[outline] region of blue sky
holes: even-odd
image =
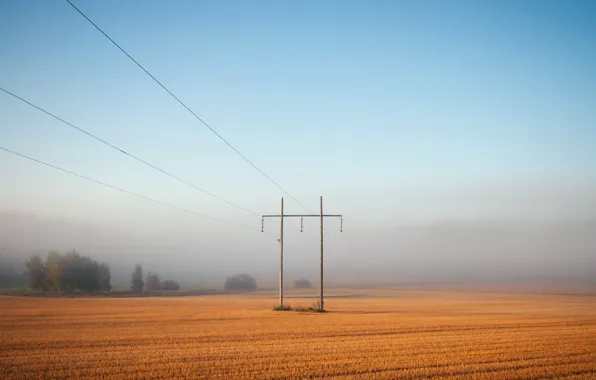
[[[526,219],[590,219],[596,217],[596,43],[596,5],[590,1],[421,1],[326,2],[132,1],[75,1],[76,5],[221,134],[285,188],[315,211],[321,193],[330,212],[343,212],[354,228],[445,220]],[[277,212],[280,192],[218,140],[63,1],[1,1],[0,6],[0,85],[69,121],[197,185],[259,213]],[[198,212],[259,227],[260,220],[188,188],[109,149],[0,92],[0,145],[100,180]],[[1,210],[74,218],[98,218],[121,221],[125,227],[153,224],[159,228],[187,225],[189,217],[70,177],[0,152]],[[190,226],[225,235],[230,228],[199,220]],[[306,211],[288,199],[287,208],[294,213]]]

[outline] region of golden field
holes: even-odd
[[[348,378],[408,378],[431,377],[460,378],[596,378],[596,295],[548,295],[480,292],[407,290],[403,291],[362,291],[367,295],[353,298],[330,298],[325,302],[329,313],[317,314],[271,311],[277,300],[272,292],[242,296],[219,296],[164,298],[94,298],[55,299],[6,297],[0,298],[0,378],[133,377],[156,378],[288,378],[321,377]],[[287,299],[287,303],[309,306],[315,299]]]

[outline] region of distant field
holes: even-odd
[[[83,298],[65,299],[2,297],[0,301],[0,378],[104,377],[113,378],[131,377],[278,378],[324,377],[349,378],[356,376],[371,378],[445,377],[462,378],[596,378],[596,295],[554,295],[442,291],[398,291],[362,290],[360,297],[352,297],[356,291],[332,292],[339,297],[329,298],[326,304],[329,314],[311,314],[270,311],[276,301],[272,292],[252,295],[169,298]],[[315,299],[289,298],[288,303],[309,306]]]

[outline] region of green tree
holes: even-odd
[[[102,263],[98,265],[99,279],[99,290],[102,291],[111,291],[111,286],[110,282],[111,278],[111,273],[109,265],[106,263]]]
[[[143,277],[142,268],[140,264],[137,264],[134,269],[132,273],[131,286],[132,291],[136,293],[140,293],[143,291],[144,285]]]
[[[99,282],[97,270],[95,267],[96,263],[88,257],[82,256],[73,250],[62,255],[60,257],[59,263],[61,275],[60,279],[63,290],[70,291],[80,290],[87,291],[95,291],[99,290],[98,282]]]
[[[101,264],[88,257],[83,256],[74,251],[61,254],[58,252],[50,252],[47,256],[44,264],[39,256],[32,256],[26,264],[27,274],[29,278],[30,286],[35,289],[44,289],[56,291],[79,291],[92,292],[111,289],[110,280],[110,273],[109,266],[104,263]]]
[[[26,270],[26,274],[28,278],[28,284],[30,288],[37,290],[43,290],[45,285],[44,265],[43,261],[39,255],[34,255],[29,258],[25,264]]]
[[[63,277],[62,268],[62,259],[60,253],[55,251],[52,251],[46,256],[44,275],[45,288],[52,291],[56,291],[62,289],[62,281]]]

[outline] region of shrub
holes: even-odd
[[[295,281],[295,288],[300,289],[312,288],[312,286],[309,280],[305,279],[300,279]]]
[[[287,305],[282,306],[278,305],[277,305],[273,307],[273,311],[291,311],[294,309],[291,306]]]
[[[145,282],[145,290],[148,291],[157,291],[161,290],[162,286],[158,274],[150,272],[149,271],[146,279]]]
[[[256,281],[253,277],[248,274],[239,274],[234,276],[228,277],[226,281],[224,286],[226,290],[241,291],[253,291],[257,289],[257,285]]]
[[[274,312],[275,311],[290,311],[303,312],[322,313],[327,311],[321,309],[320,305],[320,301],[318,301],[314,303],[309,307],[304,307],[300,305],[298,305],[294,307],[289,305],[281,306],[277,305],[273,307]]]
[[[162,288],[163,290],[172,291],[176,291],[180,290],[180,285],[176,282],[172,280],[164,280],[162,284]]]
[[[311,307],[310,309],[313,309],[313,311],[318,312],[327,312],[322,308],[320,300],[317,300]]]

